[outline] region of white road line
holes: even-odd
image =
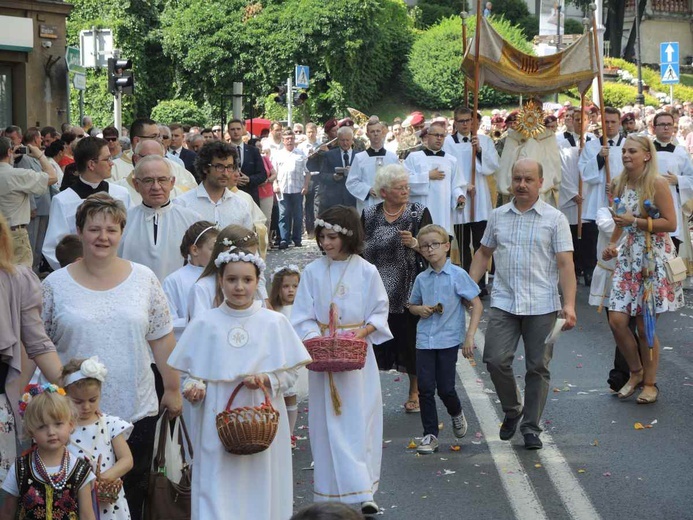
[[[478,369],[471,366],[465,359],[461,357],[456,369],[480,423],[481,429],[486,440],[514,512],[518,520],[546,518],[545,512],[527,475],[511,444],[498,438],[498,426],[501,420],[491,399],[476,382],[480,375]],[[571,468],[550,435],[544,431],[542,435],[544,446],[538,455],[552,483],[571,517],[576,520],[600,520],[600,516],[595,509],[578,480],[573,474]],[[475,337],[478,353],[477,359],[480,363],[484,348],[484,335],[478,330]],[[519,476],[523,478],[507,478]]]

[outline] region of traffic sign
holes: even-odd
[[[67,47],[66,52],[65,58],[67,66],[69,72],[75,72],[84,73],[85,71],[84,67],[82,67],[80,57],[80,49],[77,47]]]
[[[309,88],[309,67],[304,65],[297,65],[295,69],[295,87],[300,88]]]
[[[660,64],[679,63],[679,42],[664,42],[660,44]]]
[[[680,81],[680,67],[678,63],[670,63],[668,64],[662,64],[661,69],[661,82],[664,84],[678,84]]]
[[[85,74],[81,73],[75,73],[73,79],[73,85],[75,89],[80,90],[86,90],[86,78]]]

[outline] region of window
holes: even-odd
[[[12,103],[12,70],[10,66],[0,64],[0,128],[4,128],[12,124],[13,124]]]

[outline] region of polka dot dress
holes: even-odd
[[[71,452],[78,456],[87,458],[94,469],[100,455],[101,457],[101,474],[110,468],[117,462],[111,440],[123,434],[125,441],[129,438],[133,428],[132,424],[117,417],[107,415],[103,415],[100,419],[89,425],[77,425],[74,432],[71,436]],[[130,514],[123,490],[121,490],[119,497],[115,504],[99,504],[100,520],[130,520]]]

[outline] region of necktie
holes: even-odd
[[[175,156],[179,155],[178,154],[178,152],[174,150],[173,152],[172,150],[172,155]]]
[[[608,143],[610,147],[614,145],[614,142],[611,138],[608,142]]]
[[[344,151],[343,158],[344,167],[348,167],[349,165],[349,156],[348,152]]]
[[[463,142],[467,143],[468,141],[469,143],[469,138],[467,137],[463,137]]]
[[[242,163],[241,148],[241,146],[237,146],[237,151],[239,163]]]

